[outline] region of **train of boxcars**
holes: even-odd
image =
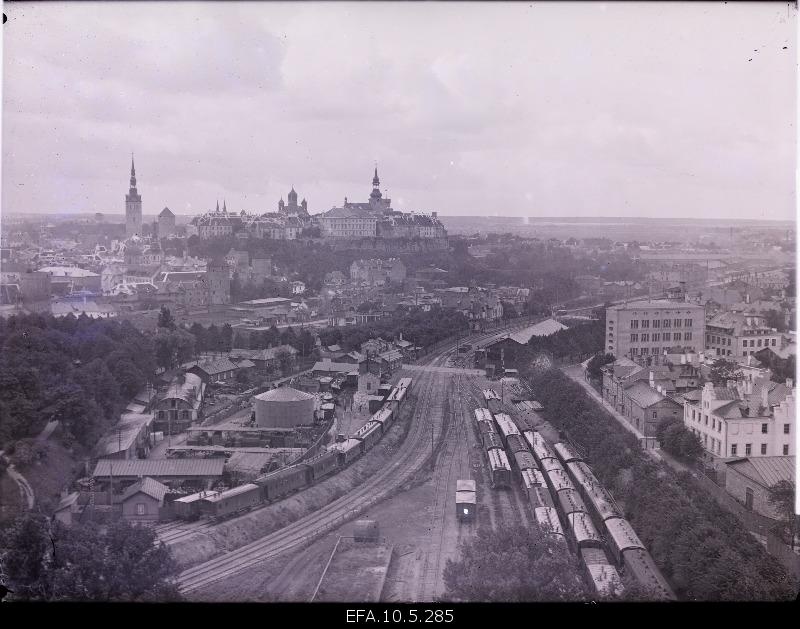
[[[489,466],[491,483],[494,488],[510,487],[512,480],[512,467],[529,501],[537,523],[543,531],[575,549],[580,555],[590,581],[598,592],[606,592],[614,581],[619,582],[618,567],[665,599],[675,600],[675,596],[641,541],[583,459],[566,443],[557,443],[551,448],[536,430],[524,430],[522,434],[508,415],[490,410],[497,399],[492,389],[483,394],[488,408],[477,408],[474,412]]]
[[[402,378],[390,392],[380,410],[373,414],[370,420],[350,438],[343,442],[330,445],[328,449],[303,462],[288,466],[256,478],[253,482],[222,491],[206,491],[186,496],[173,502],[173,508],[178,518],[190,520],[205,517],[220,520],[245,512],[253,508],[282,499],[295,492],[310,486],[342,469],[373,447],[392,425],[404,403],[407,393],[412,389],[412,378]]]

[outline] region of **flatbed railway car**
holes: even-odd
[[[261,487],[264,500],[270,502],[284,497],[308,485],[307,472],[305,466],[297,465],[282,468],[258,478],[253,482]]]
[[[543,506],[534,508],[534,516],[541,531],[546,535],[552,535],[564,540],[565,538],[564,530],[560,522],[555,508]]]
[[[489,464],[490,475],[493,488],[507,488],[511,486],[511,471],[505,451],[501,448],[493,448],[486,451]]]
[[[566,488],[557,492],[557,497],[561,513],[567,516],[573,513],[586,513],[586,508],[578,492],[573,489]]]
[[[493,417],[491,413],[488,409],[481,407],[474,409],[474,415],[477,422],[485,421],[493,423]]]
[[[601,596],[618,595],[622,593],[623,587],[619,573],[616,568],[608,559],[604,551],[598,548],[581,548],[580,551],[581,558],[586,572],[587,579],[594,592]]]
[[[366,452],[372,448],[380,439],[382,435],[382,424],[378,422],[369,421],[356,432],[352,438],[360,440],[363,442],[363,451]]]
[[[575,512],[565,516],[567,526],[571,533],[571,537],[576,544],[578,548],[584,548],[593,547],[602,548],[602,540],[597,530],[588,515],[583,512]]]
[[[524,452],[531,454],[527,444],[522,436],[517,434],[511,434],[506,437],[506,447],[510,453]]]
[[[530,452],[525,451],[523,452],[515,452],[511,455],[511,459],[513,459],[515,466],[518,472],[521,473],[526,470],[538,470],[535,460]]]
[[[309,484],[317,481],[333,473],[339,469],[339,463],[336,451],[328,450],[319,453],[301,464],[307,467],[307,473],[309,480]]]
[[[637,581],[653,591],[660,599],[672,601],[678,600],[671,587],[655,564],[648,551],[641,549],[628,549],[623,552],[624,566],[624,571],[631,576]]]
[[[488,433],[492,433],[497,435],[497,432],[494,423],[489,421],[482,420],[478,422],[479,431],[481,435]]]
[[[497,413],[494,418],[500,435],[501,435],[505,444],[509,435],[520,435],[521,437],[519,430],[512,420],[508,415],[501,413]]]
[[[502,450],[503,446],[502,442],[497,434],[492,432],[493,433],[483,433],[482,438],[483,446],[484,450],[488,451],[492,449],[498,449]]]
[[[202,513],[216,519],[225,518],[248,510],[263,503],[261,488],[257,484],[249,483],[220,492],[208,492],[200,501],[200,509]]]
[[[554,444],[553,449],[561,462],[565,465],[572,462],[579,462],[583,460],[581,456],[576,452],[572,446],[563,442]]]
[[[456,514],[459,521],[473,521],[477,515],[476,496],[476,484],[474,480],[457,480],[456,493]]]

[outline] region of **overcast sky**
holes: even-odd
[[[367,201],[376,160],[383,190],[396,208],[454,215],[554,216],[704,216],[710,218],[795,218],[797,11],[787,3],[509,3],[340,3],[16,3],[4,5],[2,202],[4,212],[123,212],[132,150],[145,214],[155,214],[165,206],[182,215],[203,211],[226,198],[229,210],[272,211],[293,185],[313,213],[350,201]]]

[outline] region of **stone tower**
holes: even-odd
[[[137,190],[134,161],[132,156],[130,187],[129,192],[126,196],[126,238],[130,238],[134,236],[142,237],[142,199]]]

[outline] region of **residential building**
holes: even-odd
[[[396,258],[392,258],[387,260],[378,259],[360,260],[354,261],[350,267],[350,277],[352,282],[359,284],[366,284],[372,286],[381,286],[391,284],[400,284],[406,279],[406,268],[402,261]]]
[[[795,454],[795,396],[792,381],[782,384],[764,380],[740,382],[736,387],[716,387],[711,383],[706,383],[698,400],[685,400],[684,405],[684,424],[699,436],[704,447],[706,460],[718,469],[724,469],[722,464],[730,458],[776,456],[791,456]]]
[[[774,348],[781,346],[781,333],[776,329],[767,326],[763,315],[753,313],[737,312],[720,312],[709,320],[706,324],[705,341],[706,350],[712,352],[717,356],[731,357],[732,360],[738,360],[754,355],[766,347]]]
[[[206,386],[199,375],[192,373],[178,374],[170,383],[165,392],[159,397],[154,409],[155,418],[153,430],[174,434],[185,430],[200,419],[200,411]]]
[[[640,300],[606,308],[606,330],[605,351],[619,357],[656,356],[673,347],[678,347],[697,352],[704,350],[705,312],[703,307],[692,303],[664,300]]]
[[[237,365],[226,358],[219,358],[217,359],[204,361],[193,364],[186,369],[187,372],[194,374],[200,378],[205,384],[214,383],[226,383],[234,381],[236,373],[238,369]]]

